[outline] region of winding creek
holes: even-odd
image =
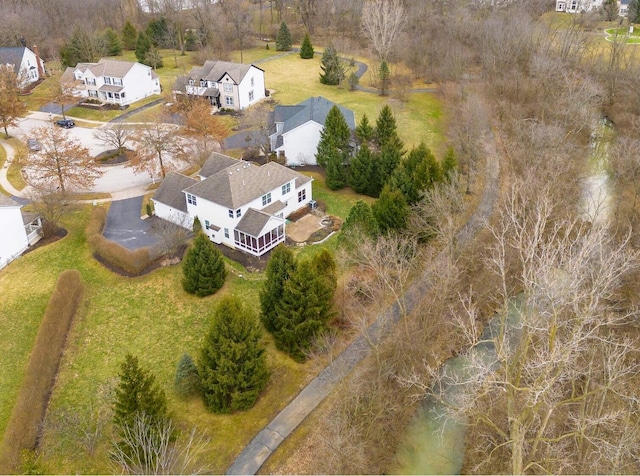
[[[455,415],[456,397],[472,389],[463,382],[473,381],[474,374],[477,379],[482,369],[499,364],[493,340],[503,325],[512,332],[510,338],[518,339],[519,307],[514,301],[507,313],[506,320],[497,315],[488,324],[484,330],[480,342],[463,354],[447,360],[438,372],[447,383],[436,391],[432,388],[430,393],[438,394],[439,398],[428,396],[415,415],[405,434],[404,439],[398,450],[399,467],[393,469],[393,474],[460,474],[464,461],[466,428],[467,422],[465,416]],[[593,223],[605,221],[609,218],[611,200],[610,185],[606,171],[608,147],[613,130],[610,122],[603,120],[595,127],[591,138],[588,168],[589,173],[584,180],[578,211],[585,219]],[[481,360],[484,365],[478,366],[473,363]]]

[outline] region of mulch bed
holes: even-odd
[[[67,229],[62,228],[58,228],[54,233],[48,236],[43,238],[33,245],[28,247],[23,254],[24,255],[36,249],[53,243],[65,237],[68,233]]]
[[[104,166],[112,165],[116,165],[128,162],[129,159],[128,154],[130,151],[117,155],[117,149],[110,149],[98,154],[95,158],[96,162],[100,165],[106,165]],[[109,158],[104,159],[108,156]]]

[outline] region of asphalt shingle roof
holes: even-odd
[[[250,208],[244,215],[236,227],[237,230],[248,234],[255,237],[258,237],[271,217],[268,213]]]
[[[22,60],[26,47],[0,47],[0,64],[4,65],[9,64],[14,65],[14,72],[19,74],[19,69],[21,65]]]
[[[187,211],[186,198],[183,192],[183,190],[198,182],[197,180],[178,173],[170,172],[165,178],[152,198],[156,201],[164,204],[172,208],[177,209],[186,213]]]
[[[294,188],[311,181],[311,178],[289,169],[275,162],[269,162],[261,167],[249,162],[232,159],[236,162],[205,179],[185,189],[189,193],[231,209],[236,209],[254,200],[288,182],[295,180]],[[229,158],[218,153],[219,157],[213,156],[208,160],[220,160],[226,162]]]
[[[20,207],[21,205],[17,202],[11,198],[5,195],[1,194],[0,195],[0,207]]]
[[[215,174],[228,167],[236,164],[238,160],[224,155],[216,152],[213,152],[202,167],[198,175],[205,178]]]
[[[329,112],[334,105],[338,106],[347,124],[351,130],[355,130],[355,117],[353,111],[342,106],[336,104],[320,96],[316,97],[312,97],[294,106],[276,106],[274,111],[273,118],[274,122],[283,122],[283,134],[309,121],[313,121],[323,126]]]
[[[179,91],[183,91],[188,83],[188,80],[191,79],[198,82],[203,79],[209,81],[218,82],[227,74],[230,76],[234,83],[239,84],[252,66],[258,69],[255,65],[220,61],[206,60],[203,66],[196,66],[185,76],[179,76],[174,83],[173,90]]]

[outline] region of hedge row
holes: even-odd
[[[39,433],[53,387],[69,330],[83,291],[80,274],[77,270],[65,270],[59,277],[49,301],[32,350],[23,382],[9,420],[0,449],[0,475],[20,470],[21,451],[35,449]]]
[[[94,207],[89,223],[86,229],[87,240],[92,249],[94,254],[108,265],[120,269],[129,274],[134,275],[142,274],[146,270],[154,263],[154,258],[149,247],[140,248],[135,250],[130,250],[112,241],[105,238],[102,234],[106,222],[107,210],[102,207]]]

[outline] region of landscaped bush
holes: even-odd
[[[145,247],[134,250],[130,250],[112,241],[107,239],[102,235],[102,231],[106,222],[106,209],[99,207],[95,207],[86,230],[87,240],[96,256],[110,266],[118,268],[129,274],[138,275],[142,273],[153,264],[154,258],[149,247]]]
[[[67,270],[60,274],[48,304],[33,347],[22,385],[8,423],[0,449],[0,473],[7,474],[18,470],[21,464],[21,451],[35,449],[39,431],[46,412],[47,405],[58,370],[67,335],[83,291],[80,274],[77,270]]]

